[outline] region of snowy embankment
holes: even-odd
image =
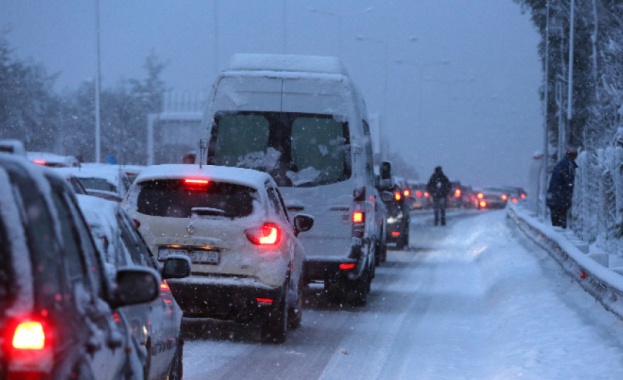
[[[585,243],[575,239],[572,233],[543,223],[531,215],[531,213],[520,206],[512,205],[507,207],[508,215],[526,235],[543,248],[555,259],[571,277],[577,280],[579,284],[607,309],[623,320],[623,276],[616,271],[608,268],[601,264],[598,256],[592,256],[584,252]]]

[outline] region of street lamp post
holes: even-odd
[[[342,22],[343,15],[327,11],[320,10],[316,8],[307,8],[308,11],[314,13],[331,16],[336,18],[337,20],[338,25],[337,29],[338,35],[337,41],[338,39],[338,57],[342,52],[342,26],[343,20]]]
[[[387,120],[387,107],[388,77],[388,45],[386,41],[366,37],[358,36],[357,35],[356,40],[361,42],[366,41],[376,43],[381,45],[383,49],[383,96],[382,111],[382,115],[380,119],[380,127],[382,130],[385,125],[385,121]],[[386,159],[385,155],[387,151],[387,147],[383,146],[386,141],[382,141],[381,146],[381,159]]]
[[[96,0],[95,8],[96,28],[96,67],[95,90],[95,162],[100,164],[101,158],[101,141],[100,137],[101,133],[100,110],[100,71],[100,13],[99,15],[100,7],[99,0]]]

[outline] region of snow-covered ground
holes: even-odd
[[[623,322],[608,312],[567,275],[549,255],[525,237],[507,217],[505,211],[475,212],[467,217],[451,216],[447,227],[434,227],[425,219],[412,216],[410,250],[389,252],[388,262],[378,268],[367,307],[357,308],[328,304],[318,287],[312,286],[306,293],[307,304],[301,329],[291,331],[284,345],[260,345],[258,331],[233,324],[212,322],[189,326],[184,355],[184,379],[222,379],[229,378],[273,379],[623,379]]]

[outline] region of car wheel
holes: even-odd
[[[269,312],[268,316],[263,322],[261,328],[261,341],[264,343],[281,343],[285,342],[288,323],[288,312],[285,297],[285,293],[277,307]]]
[[[303,282],[301,281],[298,288],[297,295],[297,299],[294,306],[288,309],[288,328],[295,329],[299,327],[302,321],[303,307]]]
[[[350,291],[352,299],[350,303],[354,306],[362,306],[366,305],[367,301],[367,297],[371,287],[371,277],[369,271],[370,270],[366,270],[361,277],[351,284]]]
[[[179,343],[170,366],[169,373],[167,380],[181,380],[183,377],[183,340],[179,339]]]

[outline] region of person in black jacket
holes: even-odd
[[[446,217],[445,213],[447,198],[450,191],[450,181],[443,172],[441,166],[437,166],[427,185],[427,191],[433,199],[434,213],[434,224],[437,225],[441,222],[441,226],[446,225]]]
[[[572,202],[572,198],[574,186],[575,172],[577,165],[575,162],[578,152],[574,147],[568,147],[565,157],[558,162],[553,169],[548,188],[546,199],[546,203],[550,210],[552,225],[561,227],[566,229],[567,225],[567,214]]]

